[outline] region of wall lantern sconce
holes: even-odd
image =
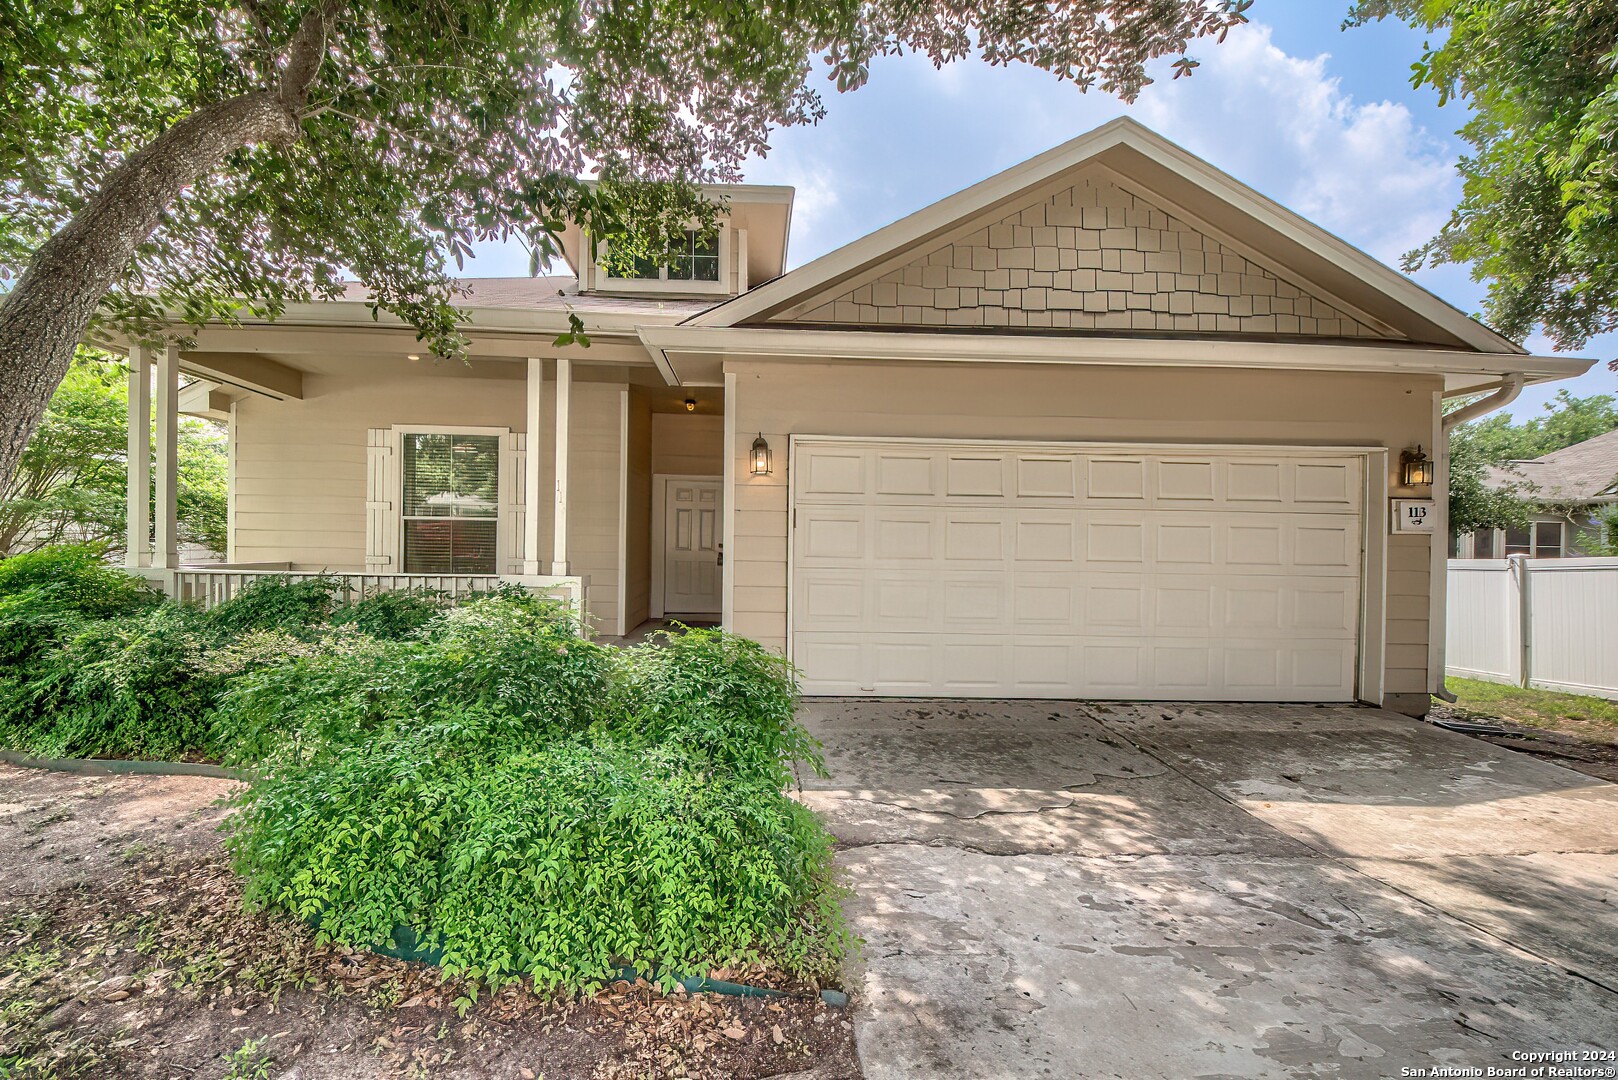
[[[695,398],[686,398],[683,403],[687,412],[694,412],[697,406],[697,402]]]
[[[752,444],[751,459],[751,473],[755,476],[765,476],[771,474],[771,451],[761,432]]]
[[[1401,475],[1403,485],[1409,487],[1433,485],[1434,479],[1434,465],[1418,444],[1417,448],[1404,450],[1401,455]]]

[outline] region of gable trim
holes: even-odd
[[[664,326],[640,328],[641,340],[663,370],[683,382],[675,356],[813,362],[825,360],[1050,364],[1163,367],[1213,367],[1279,370],[1407,373],[1452,376],[1470,393],[1507,374],[1523,374],[1529,384],[1578,376],[1589,370],[1595,360],[1390,345],[1358,345],[1180,338],[1068,337],[801,329],[789,328]]]
[[[1125,116],[939,201],[718,306],[688,318],[682,326],[734,326],[778,314],[800,302],[938,239],[969,219],[982,217],[1019,199],[1106,152],[1120,149],[1138,154],[1150,164],[1192,184],[1278,237],[1336,266],[1464,346],[1481,352],[1523,354],[1524,350],[1360,250],[1283,207]],[[1140,181],[1153,201],[1177,202]],[[1283,277],[1290,281],[1309,277],[1291,269]],[[1345,304],[1345,310],[1358,310],[1361,305]],[[1316,285],[1323,295],[1334,291]],[[1384,325],[1384,319],[1366,325]]]

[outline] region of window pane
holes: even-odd
[[[719,277],[718,242],[717,233],[706,237],[693,230],[687,232],[684,245],[671,259],[668,277],[672,280],[717,281]]]
[[[492,574],[497,572],[496,555],[497,523],[487,520],[443,519],[417,519],[405,521],[404,572],[427,574]]]
[[[1526,529],[1512,528],[1505,530],[1505,554],[1509,556],[1515,554],[1531,554],[1531,543],[1530,532]]]
[[[499,437],[494,435],[459,435],[410,433],[403,438],[403,512],[405,517],[495,517],[498,513],[497,488],[499,457]]]
[[[1535,556],[1541,558],[1560,558],[1562,554],[1562,546],[1563,525],[1559,522],[1539,522],[1534,525],[1535,543]]]
[[[1483,530],[1473,534],[1473,557],[1480,559],[1492,559],[1497,557],[1496,536],[1495,530]]]

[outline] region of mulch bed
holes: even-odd
[[[316,941],[309,927],[288,917],[243,911],[240,889],[216,841],[173,846],[151,840],[77,850],[63,879],[18,891],[4,888],[5,862],[29,856],[53,859],[40,834],[85,828],[62,804],[72,805],[71,786],[53,780],[51,798],[10,814],[0,835],[0,1076],[75,1077],[267,1077],[277,1080],[389,1077],[488,1077],[497,1080],[614,1080],[631,1077],[855,1079],[858,1074],[848,1010],[828,1008],[816,997],[762,1000],[674,992],[621,982],[583,999],[536,993],[523,984],[483,994],[433,968]],[[97,781],[101,801],[135,789],[145,777]],[[714,973],[745,981],[769,979],[766,971]]]

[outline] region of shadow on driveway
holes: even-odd
[[[854,889],[849,912],[864,939],[865,991],[857,1022],[862,1063],[871,1077],[1382,1077],[1431,1066],[1513,1066],[1513,1052],[1618,1048],[1618,915],[1614,912],[1618,787],[1377,709],[1300,706],[1115,706],[1049,702],[816,701],[805,703],[805,722],[825,744],[832,778],[808,785],[802,798],[823,814],[844,847],[840,856]]]

